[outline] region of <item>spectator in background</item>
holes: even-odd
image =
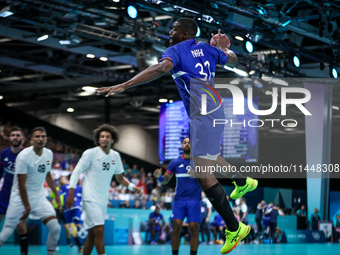
[[[333,242],[340,242],[340,226],[339,215],[336,215],[336,220],[334,221],[333,236]]]
[[[142,191],[143,195],[147,194],[146,181],[146,175],[145,173],[141,173],[141,178],[138,183],[137,186],[138,187],[140,187]]]
[[[235,207],[233,210],[234,215],[238,222],[239,220],[240,222],[240,211],[239,207]]]
[[[210,235],[209,218],[211,214],[212,210],[212,205],[208,199],[203,191],[201,192],[202,198],[201,203],[201,207],[202,221],[200,225],[200,230],[202,242],[199,244],[210,244]],[[207,242],[205,242],[205,234],[207,237]]]
[[[135,173],[132,175],[131,182],[132,183],[137,186],[138,186],[138,185],[140,181],[138,177],[137,173]]]
[[[240,201],[240,222],[245,223],[243,224],[248,225],[249,222],[248,217],[248,206],[246,204],[246,198],[242,197]]]
[[[149,209],[147,205],[146,204],[146,200],[147,199],[143,198],[141,204],[141,209],[145,210],[148,209]]]
[[[126,163],[126,159],[122,159],[122,162],[124,170],[124,175],[125,173],[125,171],[129,168],[129,164]]]
[[[130,199],[130,195],[126,193],[126,189],[124,187],[121,191],[121,192],[118,196],[119,200],[125,200],[123,201],[128,200]]]
[[[130,205],[129,200],[125,200],[125,201],[120,203],[119,206],[119,208],[130,208]]]
[[[142,205],[140,204],[140,200],[139,199],[135,199],[134,204],[131,208],[136,209],[142,209]]]
[[[144,172],[145,175],[145,170],[142,166],[140,169],[140,174],[141,176]]]
[[[267,207],[266,203],[263,199],[257,206],[256,210],[255,219],[257,226],[256,238],[257,237],[262,236],[262,229],[263,231],[262,224],[263,210]]]
[[[138,168],[137,164],[134,164],[132,169],[130,175],[132,175],[136,173],[137,173],[137,176],[140,176],[140,172]]]
[[[174,189],[170,188],[166,191],[164,198],[164,201],[166,209],[168,210],[172,210],[172,203],[174,195],[173,190]]]
[[[70,169],[70,167],[68,161],[66,160],[66,156],[64,156],[66,155],[62,156],[62,160],[63,160],[61,164],[61,169],[63,170]]]
[[[130,178],[131,174],[131,168],[129,167],[125,170],[124,171],[123,175],[127,178]]]
[[[162,210],[167,210],[166,206],[165,208],[165,203],[163,199],[158,205],[161,211]]]
[[[147,176],[146,182],[147,194],[151,194],[151,192],[153,189],[155,185],[154,177],[153,179],[152,173],[148,173]]]
[[[306,212],[304,204],[303,206],[302,204],[301,209],[298,210],[297,213],[298,216],[304,216],[305,217],[306,216]]]
[[[318,226],[319,222],[321,219],[319,214],[318,213],[318,209],[316,208],[314,209],[314,213],[311,217],[311,226],[312,230],[318,230]]]

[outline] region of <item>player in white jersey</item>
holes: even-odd
[[[55,187],[54,182],[50,173],[53,157],[52,151],[44,147],[47,141],[46,130],[42,127],[38,127],[33,129],[31,138],[33,146],[26,148],[18,154],[15,164],[15,175],[11,193],[9,206],[7,210],[5,222],[2,230],[0,234],[0,247],[9,238],[20,221],[27,219],[28,215],[30,214],[40,219],[46,225],[49,230],[46,246],[48,255],[53,255],[55,252],[60,232],[60,227],[56,218],[56,214],[54,208],[47,200],[44,193],[43,185],[46,179],[48,185],[56,195],[56,201],[60,208],[60,199]]]
[[[111,148],[118,140],[118,133],[115,127],[107,124],[103,124],[94,130],[94,138],[96,147],[85,151],[79,161],[72,174],[69,185],[69,195],[65,203],[66,209],[70,209],[74,202],[74,190],[78,181],[79,175],[84,171],[83,192],[82,198],[85,215],[84,225],[88,232],[88,236],[83,248],[83,255],[90,255],[95,245],[98,255],[105,254],[104,237],[104,225],[107,208],[110,184],[114,174],[117,181],[130,190],[140,194],[140,189],[126,179],[123,175],[124,171],[120,155]]]

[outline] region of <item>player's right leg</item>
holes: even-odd
[[[24,206],[21,199],[20,195],[16,193],[12,193],[9,205],[7,209],[6,216],[3,228],[2,229],[0,235],[0,247],[4,244],[14,231],[16,227],[20,222],[20,218],[21,218],[25,210]]]
[[[250,229],[242,223],[239,223],[235,217],[231,208],[228,200],[227,200],[225,191],[221,184],[218,182],[211,171],[203,171],[198,169],[209,169],[209,167],[214,166],[216,159],[210,159],[194,156],[194,160],[195,170],[195,177],[209,200],[211,202],[215,209],[221,216],[225,222],[228,227],[228,230],[226,230],[226,241],[224,245],[221,250],[221,253],[224,254],[231,252],[248,233],[249,233]]]
[[[28,242],[27,229],[26,220],[22,220],[17,226],[17,230],[19,235],[20,251],[20,254],[23,255],[27,255],[28,251]]]

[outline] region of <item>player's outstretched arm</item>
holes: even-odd
[[[133,184],[134,183],[131,183],[124,177],[122,173],[120,174],[116,174],[115,177],[118,182],[129,189],[130,190],[138,194],[141,194],[141,189]]]
[[[161,62],[151,66],[146,69],[138,74],[128,81],[124,83],[110,87],[106,87],[98,88],[96,91],[98,94],[107,93],[106,96],[107,97],[114,93],[120,93],[124,91],[129,88],[146,83],[147,83],[158,78],[162,76],[171,70],[174,66],[172,62],[172,61],[166,59]]]
[[[25,209],[25,210],[22,217],[21,216],[20,220],[23,220],[27,218],[29,214],[31,209],[30,206],[27,195],[27,192],[25,184],[27,176],[26,174],[19,174],[17,175],[18,179],[18,182],[19,190],[23,205],[24,205]]]
[[[166,171],[164,175],[163,174],[164,180],[161,175],[162,175],[162,170],[161,168],[154,170],[153,176],[158,179],[161,179],[158,181],[160,181],[162,185],[166,185],[171,179],[174,176],[168,173]]]

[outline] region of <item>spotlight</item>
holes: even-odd
[[[168,102],[168,99],[164,98],[160,98],[159,101],[160,103],[164,103]]]
[[[67,112],[74,112],[74,108],[67,108]]]
[[[330,67],[330,77],[333,78],[337,79],[338,77],[338,72],[336,68],[334,67]]]
[[[299,57],[295,55],[293,58],[293,63],[295,66],[296,67],[300,67],[300,61]]]
[[[37,37],[37,41],[42,41],[48,39],[49,36],[48,35],[44,35],[42,36],[38,38]]]
[[[196,37],[199,37],[201,35],[201,31],[199,26],[197,26],[197,30]]]
[[[254,49],[253,45],[250,41],[246,41],[245,46],[247,52],[252,53]]]
[[[138,10],[137,10],[136,6],[130,4],[127,8],[127,12],[130,18],[134,19],[137,18],[138,14]]]

